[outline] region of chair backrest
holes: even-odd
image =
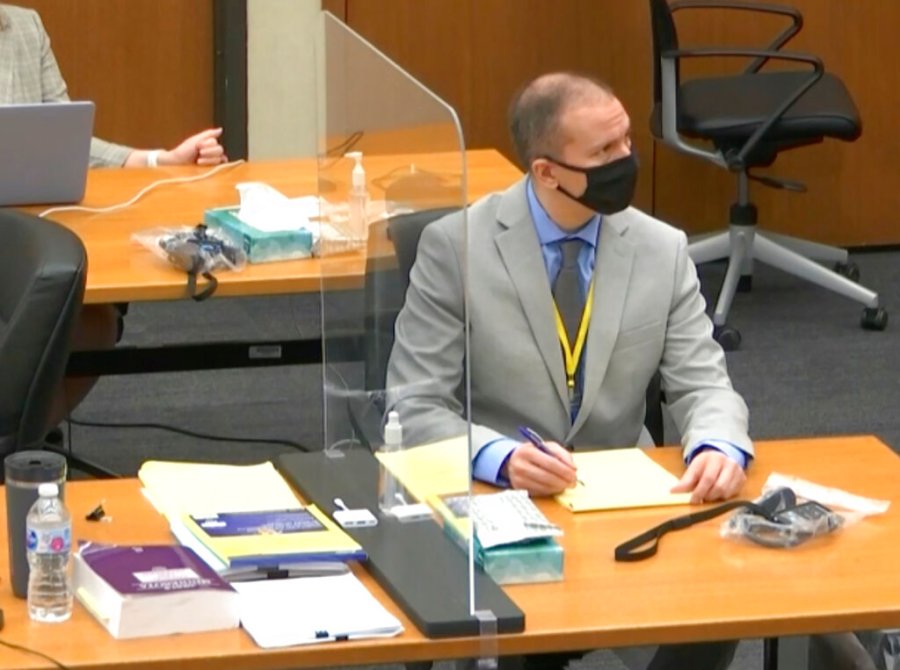
[[[660,104],[662,99],[662,82],[661,77],[660,54],[668,50],[677,49],[678,45],[677,31],[668,0],[650,0],[650,8],[652,32],[653,62],[653,99],[655,104]],[[676,59],[676,80],[678,77],[678,63]]]
[[[432,222],[447,215],[459,210],[459,207],[446,207],[419,211],[412,213],[394,216],[388,222],[388,234],[394,246],[397,259],[401,287],[404,295],[409,283],[409,275],[415,261],[419,240],[425,227]]]
[[[39,445],[45,435],[52,404],[64,375],[72,333],[83,300],[87,262],[84,246],[76,235],[58,224],[12,210],[0,210],[0,236],[4,242],[0,246],[0,460],[11,452]]]
[[[404,302],[411,270],[415,262],[419,239],[426,225],[458,210],[458,207],[441,207],[393,216],[388,221],[388,235],[393,244],[397,261],[397,271],[393,281],[378,282],[373,277],[367,277],[367,293],[371,282],[376,285],[367,298],[369,304],[363,348],[364,352],[366,388],[376,394],[373,398],[348,399],[348,415],[356,436],[366,447],[373,448],[381,445],[381,427],[384,409],[383,398],[378,397],[378,392],[385,387],[388,362],[393,345],[395,320]]]

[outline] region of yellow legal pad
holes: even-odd
[[[670,489],[678,482],[678,478],[650,458],[641,448],[623,448],[573,453],[573,457],[578,471],[578,478],[583,482],[555,497],[561,504],[575,512],[686,504],[690,502],[690,493],[671,493]]]
[[[414,497],[421,501],[427,501],[437,496],[468,492],[470,488],[470,460],[468,444],[465,435],[421,446],[412,447],[393,452],[376,452],[376,456],[393,474]]]

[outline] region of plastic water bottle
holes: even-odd
[[[71,616],[73,601],[69,567],[71,543],[71,516],[60,499],[58,485],[54,483],[41,483],[38,489],[39,497],[28,513],[26,520],[26,542],[29,571],[27,602],[29,615],[32,620],[44,622],[59,622],[67,620]]]

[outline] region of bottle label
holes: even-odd
[[[35,529],[31,527],[27,527],[26,532],[26,546],[28,551],[43,554],[52,554],[69,553],[71,546],[71,529],[68,527],[60,527],[48,529]]]

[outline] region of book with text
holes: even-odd
[[[159,545],[125,546],[84,543],[74,555],[74,584],[76,597],[115,638],[130,638],[238,628],[240,619],[239,594],[188,547]]]
[[[177,521],[227,568],[250,566],[264,567],[313,561],[345,560],[362,560],[367,557],[361,546],[313,504],[301,509],[275,510],[247,512],[230,512],[214,514],[183,514]]]

